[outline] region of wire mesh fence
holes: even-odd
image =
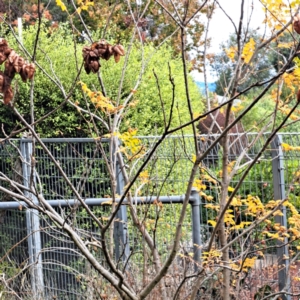
[[[173,239],[181,204],[171,200],[171,196],[184,194],[188,183],[194,152],[194,141],[192,137],[167,137],[151,158],[146,168],[150,178],[149,182],[140,188],[139,181],[135,187],[141,196],[167,196],[163,211],[156,205],[147,202],[136,207],[140,216],[147,216],[145,225],[155,239],[159,253],[163,259],[167,257],[168,251]],[[91,266],[83,257],[69,237],[51,221],[33,211],[31,215],[35,215],[39,220],[39,228],[41,241],[39,257],[41,260],[44,291],[46,299],[94,299],[107,288],[107,284],[99,279],[95,280],[95,275]],[[111,183],[105,165],[105,159],[109,159],[109,144],[106,139],[101,142],[102,152],[98,141],[91,139],[44,139],[44,143],[67,175],[72,184],[84,199],[102,199],[111,194]],[[17,293],[23,299],[33,299],[33,290],[29,268],[35,262],[29,260],[30,254],[28,240],[29,235],[26,208],[19,205],[14,209],[5,209],[1,206],[0,217],[1,255],[0,272],[10,278],[8,289],[12,294]],[[291,145],[293,149],[274,156],[274,146],[269,145],[266,150],[245,178],[237,196],[242,199],[250,195],[256,196],[264,203],[274,198],[274,183],[274,167],[271,162],[280,159],[284,169],[279,170],[284,179],[282,187],[296,206],[299,206],[300,153],[297,148],[300,142],[298,134],[282,134],[282,142]],[[278,253],[276,244],[258,229],[230,247],[231,258],[238,260],[242,247],[251,249],[252,253],[249,257],[257,255],[257,246],[266,248],[264,257],[258,257],[255,268],[245,278],[251,296],[258,292],[259,287],[270,285],[274,290],[278,289],[279,272],[282,253]],[[219,192],[218,181],[221,175],[221,146],[215,146],[204,159],[199,169],[199,176],[204,184],[199,211],[201,225],[200,230],[203,252],[213,230],[211,220],[215,220],[217,211],[207,206],[218,202]],[[43,148],[38,144],[34,146],[35,165],[37,172],[37,185],[47,200],[61,200],[74,199],[74,195],[55,165]],[[125,242],[119,229],[115,231],[115,238],[109,241],[112,248],[119,247],[118,254],[128,251],[133,263],[130,267],[139,269],[146,268],[148,273],[154,273],[151,255],[147,256],[144,251],[145,243],[142,236],[138,234],[130,219],[124,224],[124,220],[117,219],[115,226],[122,225],[120,230],[126,230]],[[0,146],[0,171],[8,177],[20,183],[24,182],[24,169],[28,164],[22,151],[22,145],[32,144],[30,139],[12,140]],[[241,137],[233,135],[230,140],[231,146],[229,158],[234,164],[246,144],[250,147],[240,164],[240,169],[231,181],[230,186],[234,188],[247,169],[247,164],[253,160],[267,141],[268,135],[249,134]],[[97,225],[93,222],[84,209],[72,204],[64,206],[56,205],[55,209],[76,227],[83,239],[101,239]],[[183,233],[181,241],[181,251],[188,256],[193,250],[193,228],[191,207],[183,227]],[[147,156],[147,150],[157,142],[160,137],[141,137],[140,141],[145,152],[143,157],[136,162],[126,161],[131,170],[136,170]],[[89,206],[99,219],[105,220],[111,211],[109,206],[99,204]],[[245,212],[246,208],[242,205],[233,209],[236,222],[252,222],[251,216],[246,216]],[[200,149],[204,152],[217,136],[199,136]],[[92,249],[98,260],[105,263],[101,249]],[[0,194],[1,202],[14,201],[5,194]],[[296,293],[299,288],[296,281],[292,281],[291,290]],[[0,183],[6,187],[8,183]]]

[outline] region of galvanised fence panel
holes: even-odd
[[[24,224],[14,223],[13,230],[15,239],[10,239],[11,231],[5,222],[0,223],[0,232],[6,239],[1,239],[6,271],[10,270],[7,274],[19,271],[19,266],[23,266],[26,277],[17,276],[10,288],[25,299],[31,299],[35,296],[34,291],[34,284],[30,278],[37,274],[30,274],[29,267],[35,263],[32,251],[29,240],[35,234],[28,232],[28,219],[38,219],[39,223],[41,244],[39,244],[43,282],[43,291],[47,298],[70,299],[86,299],[97,298],[96,292],[103,292],[102,287],[105,283],[97,282],[97,288],[85,278],[94,278],[94,273],[90,266],[77,250],[73,242],[47,218],[40,215],[33,211],[28,217],[25,213],[26,208],[19,205],[17,210],[2,209],[3,220],[7,219],[12,212],[19,223],[22,219]],[[110,181],[99,146],[93,139],[44,139],[43,141],[62,168],[79,193],[86,199],[99,199],[110,195]],[[141,215],[147,214],[146,227],[154,237],[155,225],[155,240],[160,253],[164,259],[173,238],[176,222],[179,217],[180,204],[174,202],[170,196],[176,194],[176,186],[183,191],[184,175],[181,171],[181,179],[171,173],[172,177],[163,180],[166,173],[170,169],[172,157],[168,157],[168,148],[162,149],[155,157],[155,163],[150,163],[152,169],[150,174],[154,189],[144,188],[143,192],[145,196],[150,196],[159,192],[162,196],[162,188],[167,185],[169,202],[162,211],[158,206],[146,202],[136,207]],[[35,165],[37,172],[37,183],[47,200],[62,200],[75,198],[71,191],[49,157],[40,145],[36,144],[34,148],[35,154]],[[1,145],[0,160],[2,173],[23,184],[26,179],[23,171],[29,164],[25,161],[31,154],[21,152],[31,143],[31,139],[11,140]],[[89,239],[92,235],[93,239],[100,239],[99,230],[83,209],[75,205],[76,209],[71,205],[64,207],[58,206],[54,208],[64,217],[69,219],[81,233],[83,238]],[[145,242],[129,221],[126,225],[128,232],[128,246],[131,256],[131,268],[147,268],[149,273],[153,273],[153,262],[143,254]],[[187,254],[193,251],[191,217],[183,226],[182,247]],[[98,205],[90,207],[99,218],[103,220],[110,214],[110,206]],[[98,249],[94,249],[96,255],[101,262],[103,253]],[[107,141],[102,141],[102,146],[108,155],[108,145]],[[119,232],[115,230],[115,241],[121,240],[118,236]],[[1,201],[13,201],[4,196]],[[159,173],[153,169],[161,165]],[[22,256],[14,253],[22,251]],[[9,251],[10,257],[4,255]],[[183,157],[180,157],[182,167]],[[24,285],[19,284],[23,279]],[[121,224],[123,220],[116,220]],[[144,140],[146,144],[150,141]]]
[[[194,139],[190,136],[169,136],[161,143],[145,169],[148,170],[153,185],[151,189],[149,187],[147,192],[152,193],[155,195],[180,195],[185,193],[192,164],[193,155],[195,152]],[[159,137],[141,137],[140,139],[143,146],[147,149],[159,141]]]
[[[85,275],[94,276],[93,270],[66,235],[45,217],[37,216],[40,221],[41,250],[44,290],[48,298],[55,297],[59,299],[88,299],[100,293],[104,283],[85,280]],[[84,198],[99,199],[111,194],[109,178],[99,146],[93,139],[45,139],[44,142],[77,189]],[[194,153],[194,142],[192,137],[167,137],[158,148],[146,167],[150,180],[140,188],[139,181],[136,186],[140,193],[136,196],[163,196],[182,195],[185,191],[188,181]],[[16,209],[2,209],[0,218],[1,256],[0,269],[10,276],[24,267],[24,272],[14,278],[10,283],[10,289],[31,299],[32,289],[30,275],[27,271],[29,252],[27,240],[28,235],[25,208],[20,206]],[[212,149],[199,167],[199,178],[203,179],[206,189],[202,191],[207,197],[201,197],[200,213],[202,248],[204,252],[213,229],[209,221],[216,217],[216,212],[206,206],[210,203],[217,203],[219,192],[217,181],[220,177],[222,148],[218,145]],[[147,214],[147,228],[156,235],[156,241],[160,254],[164,256],[172,242],[174,229],[178,219],[180,204],[172,203],[171,198],[169,204],[164,204],[164,209],[160,211],[156,205],[138,205],[137,209],[141,215]],[[264,202],[274,199],[274,167],[271,163],[280,156],[274,156],[271,144],[263,154],[246,177],[238,194],[242,198],[252,195],[257,196]],[[64,183],[63,178],[41,146],[37,144],[34,151],[39,184],[47,200],[64,200],[75,198],[71,191]],[[281,255],[274,246],[269,248],[265,257],[259,257],[256,267],[246,278],[250,295],[254,295],[258,288],[269,284],[276,290],[278,283],[278,263]],[[241,167],[229,185],[234,188],[246,169],[247,165],[254,159],[267,139],[268,135],[247,134],[231,136],[229,161],[235,162],[245,146],[249,146],[246,156],[240,163]],[[24,145],[31,142],[27,140],[13,140],[0,145],[0,171],[9,177],[22,183],[24,180],[22,170],[24,163],[22,159],[20,143]],[[284,166],[280,171],[284,176],[283,186],[286,193],[296,206],[300,205],[298,197],[300,172],[299,150],[283,151],[280,158]],[[64,207],[57,206],[55,209],[72,220],[85,239],[92,234],[93,238],[100,239],[97,227],[80,207],[74,209],[70,206]],[[145,242],[136,232],[129,219],[126,228],[126,241],[129,253],[134,251],[133,268],[146,267],[152,273],[152,263],[142,252]],[[241,242],[233,244],[230,251],[233,258],[237,258],[241,250],[241,243],[246,243],[256,256],[257,245],[276,246],[273,241],[269,241],[259,230],[248,236]],[[188,254],[193,251],[191,211],[189,213],[184,227],[181,245],[181,253]],[[300,147],[298,134],[281,134],[282,142],[295,147]],[[199,145],[203,152],[215,140],[216,136],[199,136]],[[157,142],[160,137],[140,137],[141,143],[145,150],[145,157],[150,146]],[[105,219],[110,210],[110,206],[94,205],[92,209],[99,217]],[[120,247],[120,252],[125,247],[119,230],[115,231],[114,247]],[[236,220],[244,218],[249,222],[252,219],[244,215],[244,207],[234,210]],[[125,162],[136,171],[145,158],[139,158],[136,162],[129,160]],[[110,153],[107,141],[103,141],[102,145],[106,153]],[[298,292],[298,284],[292,280],[292,292]],[[13,201],[4,195],[0,195],[2,202]],[[100,250],[94,249],[100,260],[102,259]],[[203,173],[210,176],[203,177]]]
[[[45,139],[43,141],[53,156],[59,163],[64,172],[66,173],[68,178],[83,198],[100,198],[110,194],[110,184],[108,174],[105,165],[104,159],[99,149],[99,144],[92,139]],[[35,146],[35,157],[37,161],[36,168],[42,184],[43,192],[45,199],[60,199],[73,198],[70,188],[66,185],[62,176],[50,158],[39,144]],[[101,143],[105,152],[109,153],[109,144],[105,140]]]

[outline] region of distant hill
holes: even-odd
[[[214,83],[208,83],[208,90],[211,92],[215,92],[216,88],[216,84]],[[203,82],[197,82],[196,80],[196,83],[201,91],[204,92],[205,87],[205,83]]]

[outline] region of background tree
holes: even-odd
[[[216,82],[216,93],[219,95],[225,95],[231,91],[226,90],[230,83],[233,75],[237,66],[237,62],[236,58],[237,52],[237,46],[236,35],[232,34],[227,42],[221,45],[222,52],[214,57],[212,65],[213,72],[218,75],[218,80]],[[247,69],[243,75],[242,83],[239,85],[239,89],[242,90],[258,81],[263,81],[269,79],[274,71],[274,60],[271,59],[271,50],[266,53],[259,53],[253,62],[251,66]],[[263,38],[255,31],[244,29],[241,39],[243,45],[249,49],[250,56],[255,47]],[[250,60],[250,58],[245,49],[242,59]]]

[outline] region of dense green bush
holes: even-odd
[[[190,119],[187,107],[186,97],[184,91],[184,82],[181,74],[182,66],[180,58],[173,56],[172,48],[166,45],[156,49],[151,43],[143,45],[134,44],[128,59],[123,86],[121,90],[121,102],[129,95],[139,77],[142,63],[146,60],[145,70],[139,87],[132,100],[137,105],[125,107],[122,130],[130,128],[139,128],[139,134],[154,134],[163,132],[164,123],[162,111],[153,70],[157,73],[159,79],[162,99],[168,117],[172,98],[172,86],[169,81],[168,64],[170,65],[175,84],[175,107],[171,126],[177,126],[182,122],[186,122]],[[44,22],[41,27],[37,49],[36,61],[43,70],[37,69],[34,79],[34,89],[35,119],[37,120],[58,106],[63,100],[63,94],[57,86],[45,73],[46,72],[65,89],[66,95],[75,83],[70,99],[73,102],[77,101],[84,108],[91,105],[85,101],[80,86],[76,83],[80,80],[88,85],[90,89],[101,90],[96,73],[88,75],[83,71],[77,79],[77,71],[82,65],[82,55],[81,50],[84,44],[78,38],[74,38],[70,29],[62,23],[59,28],[50,32],[48,27]],[[65,137],[86,136],[92,136],[85,118],[89,116],[81,115],[72,105],[66,104],[53,115],[37,125],[36,130],[43,137],[50,137],[61,136]],[[101,71],[107,94],[114,102],[119,92],[119,85],[125,58],[122,58],[120,63],[116,64],[113,59],[106,61],[101,60]],[[31,83],[23,83],[18,75],[13,82],[15,93],[15,104],[24,116],[26,120],[30,121],[30,114],[29,99]],[[17,124],[17,119],[10,108],[2,105],[0,108],[1,122],[8,134]],[[32,54],[37,31],[37,25],[29,27],[23,31],[23,42],[26,49]],[[200,113],[204,109],[199,92],[195,83],[190,79],[190,92],[193,104]],[[9,45],[16,50],[16,52],[30,60],[11,34],[4,37],[9,41]],[[95,40],[99,39],[100,35],[96,32],[92,34]],[[115,43],[112,37],[108,42]],[[2,34],[6,28],[2,28]],[[76,58],[74,54],[74,48],[76,52]]]

